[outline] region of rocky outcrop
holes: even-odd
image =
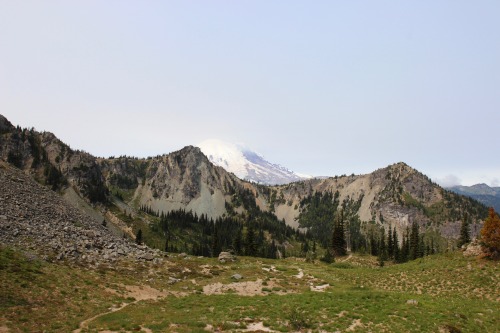
[[[218,257],[219,262],[224,263],[229,262],[233,262],[237,259],[235,255],[229,252],[221,252]]]
[[[0,243],[9,245],[25,251],[35,252],[47,260],[70,260],[95,265],[102,263],[111,263],[118,260],[139,260],[144,261],[161,260],[161,253],[157,250],[152,250],[145,246],[140,246],[126,239],[112,235],[105,226],[83,214],[77,209],[67,203],[56,193],[37,183],[21,171],[0,161]]]

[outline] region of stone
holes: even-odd
[[[419,304],[417,300],[411,299],[409,300],[407,300],[407,304],[410,305],[417,305]]]
[[[243,276],[239,274],[235,274],[231,276],[231,278],[236,280],[240,280],[244,277]]]
[[[475,238],[472,242],[466,245],[463,254],[466,257],[475,257],[479,256],[483,253],[482,248],[478,240],[476,239]]]
[[[182,280],[173,277],[169,277],[169,284],[174,284],[181,281]]]
[[[139,259],[143,259],[149,261],[151,261],[155,258],[154,257],[153,255],[149,253],[146,253],[141,255],[140,254]]]
[[[237,259],[235,255],[229,252],[221,252],[219,255],[218,259],[220,263],[233,262],[237,260]]]

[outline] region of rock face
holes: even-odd
[[[66,260],[84,262],[92,265],[102,263],[111,263],[117,260],[125,259],[132,260],[160,260],[160,253],[122,238],[113,236],[102,224],[84,215],[77,209],[67,203],[56,193],[37,183],[21,171],[0,161],[0,243],[10,245],[22,250],[35,252],[48,260]]]
[[[374,221],[388,228],[389,224],[401,234],[410,225],[414,222],[425,228],[431,226],[437,228],[445,237],[452,238],[458,237],[461,219],[466,211],[475,223],[470,227],[473,235],[480,229],[481,218],[486,216],[487,208],[473,200],[445,190],[433,182],[426,176],[404,163],[400,162],[364,175],[356,175],[336,177],[325,179],[315,179],[271,188],[276,199],[273,206],[275,213],[279,219],[284,219],[289,224],[298,226],[297,219],[300,213],[302,198],[309,196],[317,192],[339,192],[339,201],[350,200],[359,204],[358,213],[361,221]]]

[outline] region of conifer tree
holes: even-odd
[[[237,254],[242,254],[242,229],[239,229],[236,233],[236,235],[233,241],[233,249],[236,253]]]
[[[247,231],[245,241],[245,254],[249,256],[255,256],[257,252],[256,237],[254,227],[252,222],[248,223]]]
[[[414,260],[418,258],[419,250],[419,235],[418,224],[414,222],[412,224],[409,243],[409,254],[408,256],[409,260]]]
[[[388,236],[387,248],[387,252],[388,258],[393,258],[394,256],[394,251],[393,238],[392,229],[391,225],[389,225]]]
[[[143,230],[139,229],[136,234],[136,237],[135,242],[138,244],[142,244],[143,240],[142,239],[142,231]]]
[[[347,246],[345,238],[344,223],[344,213],[342,208],[339,213],[336,214],[336,219],[333,232],[332,239],[332,248],[334,256],[343,256],[347,254]]]
[[[467,213],[465,213],[461,224],[459,241],[458,241],[457,245],[459,248],[466,244],[470,243],[470,232],[468,222],[468,217]]]

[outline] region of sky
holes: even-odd
[[[212,138],[244,144],[271,160],[297,172],[318,176],[368,173],[401,160],[443,185],[484,183],[500,187],[500,19],[500,2],[496,0],[348,1],[205,1],[125,1],[79,1],[1,0],[0,5],[0,112],[14,124],[52,132],[73,148],[87,151],[97,156],[148,156],[168,153]]]

